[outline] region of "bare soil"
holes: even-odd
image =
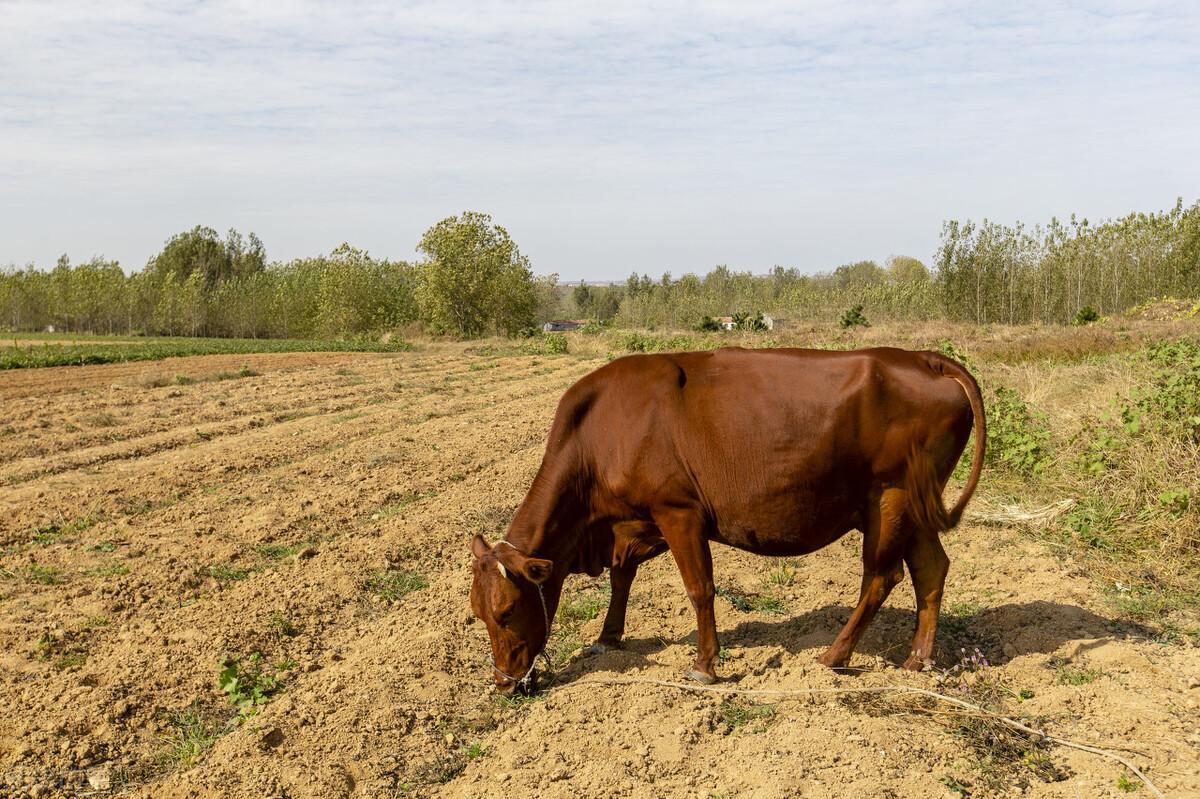
[[[558,682],[536,701],[500,702],[489,689],[486,630],[469,613],[468,539],[475,532],[498,538],[536,471],[558,396],[601,359],[479,356],[459,347],[431,347],[419,353],[206,356],[165,362],[25,370],[0,377],[0,796],[287,797],[495,796],[922,797],[1016,795],[1051,797],[1150,795],[1122,766],[1091,754],[1050,745],[1041,768],[1000,758],[973,721],[939,707],[882,698],[820,693],[739,704],[718,696],[649,685],[599,684],[600,679],[678,679],[693,657],[695,619],[669,556],[644,566],[633,589],[625,649],[589,657],[583,649],[599,632],[603,603],[562,626]],[[944,539],[951,561],[938,672],[901,673],[914,622],[911,589],[901,583],[865,637],[848,673],[833,673],[814,662],[851,612],[858,588],[857,533],[814,555],[785,563],[716,547],[717,585],[777,604],[743,611],[719,599],[723,687],[801,689],[910,685],[972,697],[989,685],[1004,686],[1003,707],[1058,736],[1117,750],[1139,765],[1169,797],[1200,796],[1200,650],[1185,639],[1164,638],[1116,619],[1094,580],[1062,552],[1005,527],[967,521]],[[226,726],[236,711],[216,685],[220,660],[258,652],[285,686],[254,717]],[[388,571],[420,574],[428,585],[396,599],[380,598],[371,580]],[[183,717],[207,722],[216,743],[186,756]],[[939,677],[977,648],[989,662],[963,679]],[[604,579],[569,581],[569,601],[603,597]],[[244,364],[259,375],[217,380],[216,375]],[[198,381],[159,385],[179,373]]]

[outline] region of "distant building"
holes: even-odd
[[[552,332],[562,332],[576,330],[587,324],[590,320],[552,320],[545,323],[542,327],[543,332],[547,333]]]
[[[734,330],[738,327],[733,316],[719,316],[713,319],[723,330]],[[773,318],[769,315],[763,313],[762,320],[766,330],[773,330],[775,322]]]

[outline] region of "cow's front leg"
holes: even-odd
[[[678,509],[668,509],[653,516],[679,568],[685,587],[696,613],[697,625],[697,656],[692,669],[687,673],[688,677],[704,684],[716,682],[715,663],[719,649],[716,630],[714,604],[715,593],[710,546],[704,533],[705,529],[702,517],[694,511]]]
[[[612,648],[619,648],[625,627],[627,607],[631,586],[638,568],[637,564],[610,567],[611,596],[600,637],[591,649],[592,654],[601,653]]]

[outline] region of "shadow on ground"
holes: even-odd
[[[958,662],[964,650],[968,655],[977,649],[995,666],[1026,654],[1050,654],[1071,640],[1096,640],[1097,645],[1114,640],[1151,637],[1152,632],[1074,605],[1040,600],[953,612],[943,611],[939,622],[937,666],[945,669]],[[745,621],[718,631],[722,648],[752,649],[760,647],[781,648],[792,655],[811,651],[813,661],[829,645],[854,610],[845,605],[831,605],[774,621]],[[671,640],[660,637],[638,637],[634,629],[624,640],[622,649],[575,660],[563,675],[569,679],[595,672],[621,673],[636,667],[654,665],[656,655],[671,645],[695,645],[695,633]],[[917,617],[913,610],[887,607],[881,609],[857,646],[855,654],[881,657],[898,667],[907,656]],[[780,665],[778,655],[767,662],[768,667]],[[728,609],[722,616],[726,624],[731,620]],[[737,679],[739,675],[727,671],[727,679]]]

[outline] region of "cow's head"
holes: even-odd
[[[552,574],[552,561],[530,557],[505,541],[491,548],[480,535],[476,535],[471,543],[473,580],[470,597],[473,613],[487,625],[494,662],[493,674],[498,690],[506,694],[532,687],[536,674],[532,670],[534,660],[543,650],[549,632],[541,586]]]

